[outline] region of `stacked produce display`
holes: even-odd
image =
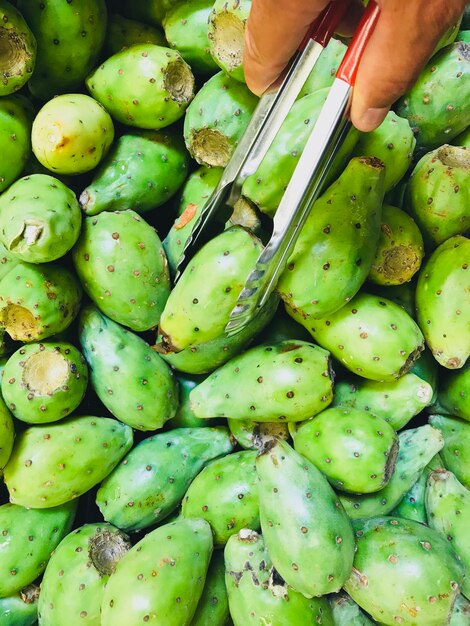
[[[352,130],[272,295],[257,317],[236,335],[228,336],[224,329],[246,279],[270,233],[273,216],[327,94],[348,42],[332,39],[257,171],[244,181],[242,197],[231,216],[221,216],[210,241],[197,252],[175,285],[175,267],[193,225],[218,181],[258,102],[243,81],[243,37],[250,1],[175,0],[0,0],[0,626],[259,626],[470,625],[470,291],[470,21],[468,11],[442,42],[410,92],[403,96],[376,131],[366,134]]]

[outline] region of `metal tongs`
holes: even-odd
[[[374,0],[370,0],[338,71],[329,93],[275,214],[272,236],[257,260],[255,267],[248,277],[225,329],[229,335],[237,333],[256,316],[275,288],[313,204],[320,194],[329,170],[351,126],[349,114],[352,91],[362,53],[377,22],[380,10]],[[221,180],[201,212],[178,262],[175,283],[190,258],[204,241],[208,225],[222,208],[232,208],[240,197],[243,181],[257,170],[310,73],[350,5],[350,0],[332,0],[310,29],[291,63],[279,88],[272,87],[261,98],[248,126],[223,173]]]

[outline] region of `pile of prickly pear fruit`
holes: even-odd
[[[220,216],[211,239],[197,252],[175,285],[175,266],[198,216],[217,184],[258,102],[243,80],[243,41],[251,0],[21,0],[0,2],[0,626],[397,626],[470,626],[470,12],[446,34],[413,88],[399,100],[376,132],[350,132],[339,160],[305,224],[277,288],[260,312],[239,334],[228,336],[224,329],[247,276],[270,235],[272,220],[346,49],[344,40],[333,39],[315,67],[258,170],[246,179],[232,216]]]

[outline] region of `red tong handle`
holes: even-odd
[[[367,45],[378,20],[380,13],[380,9],[374,0],[370,0],[357,29],[340,66],[335,77],[354,87],[360,61],[363,53]]]
[[[323,47],[327,45],[347,11],[351,3],[351,0],[332,0],[311,25],[299,47],[298,50],[302,51],[310,40],[312,39],[318,43]]]

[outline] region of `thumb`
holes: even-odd
[[[366,132],[373,130],[381,124],[392,104],[413,85],[420,72],[429,59],[442,34],[456,21],[463,11],[466,4],[465,0],[414,0],[410,2],[406,0],[379,0],[381,12],[377,25],[365,50],[361,60],[354,90],[351,112],[352,123],[360,130]]]

